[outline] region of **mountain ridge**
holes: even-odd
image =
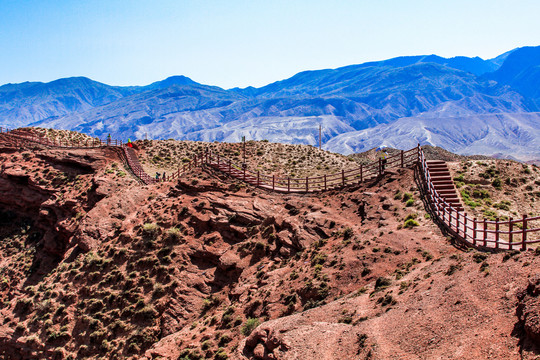
[[[259,88],[254,87],[225,89],[198,83],[183,75],[175,76],[144,86],[114,87],[81,77],[62,79],[49,83],[6,84],[0,88],[0,124],[8,127],[29,125],[81,131],[97,137],[109,133],[122,138],[170,138],[215,141],[236,141],[242,137],[310,144],[318,144],[318,127],[321,123],[329,130],[324,132],[323,140],[329,150],[338,151],[343,148],[333,139],[347,133],[361,135],[361,131],[393,123],[401,119],[419,118],[417,122],[408,119],[408,125],[416,128],[421,140],[428,132],[421,124],[423,119],[457,118],[477,121],[475,116],[483,114],[523,114],[539,111],[540,94],[536,85],[540,83],[540,56],[529,56],[540,52],[540,46],[515,49],[488,60],[458,56],[447,59],[436,55],[405,56],[330,69],[302,71],[287,79],[274,82]],[[451,133],[449,123],[439,122],[437,132],[446,134],[447,138],[460,135]],[[468,146],[464,143],[452,150],[459,152]],[[504,151],[523,153],[523,149],[513,148]],[[359,145],[346,151],[366,150]],[[387,133],[389,137],[399,138],[398,134]],[[441,139],[439,146],[450,141]],[[505,136],[511,136],[503,131],[497,131]]]

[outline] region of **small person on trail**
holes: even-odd
[[[110,146],[111,142],[111,134],[109,133],[107,137],[107,145]]]
[[[165,182],[166,179],[166,172],[163,172],[163,173],[162,177]]]
[[[133,145],[129,137],[128,140],[127,146],[131,148],[133,147]]]
[[[160,179],[160,173],[158,172],[157,171],[155,177],[158,182]]]

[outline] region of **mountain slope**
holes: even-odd
[[[35,123],[40,126],[62,127],[97,135],[110,132],[120,137],[144,137],[147,132],[153,138],[167,138],[217,140],[231,139],[232,129],[251,136],[255,139],[283,140],[282,135],[288,131],[290,141],[315,144],[314,136],[320,121],[315,119],[325,118],[325,125],[332,129],[327,135],[334,136],[347,131],[359,130],[432,111],[445,111],[448,117],[463,113],[529,112],[527,101],[507,87],[502,87],[491,81],[479,79],[475,75],[441,65],[421,62],[404,67],[382,66],[353,66],[337,69],[301,73],[289,79],[266,86],[253,92],[250,96],[238,91],[228,91],[215,87],[188,84],[176,87],[183,91],[175,95],[172,87],[160,90],[163,94],[152,91],[147,91],[83,113]],[[240,132],[236,132],[233,138],[241,138]],[[268,120],[274,124],[268,129]],[[306,131],[313,135],[303,136]]]
[[[240,95],[230,93],[217,87],[206,86],[198,85],[175,85],[146,91],[120,99],[116,102],[92,109],[84,113],[72,114],[61,118],[44,120],[32,124],[47,127],[76,129],[81,132],[98,136],[102,136],[110,133],[117,137],[127,138],[131,137],[144,138],[147,132],[152,136],[175,137],[181,137],[185,131],[195,131],[214,123],[218,123],[222,116],[214,110],[225,107],[241,99]]]
[[[38,120],[84,111],[115,101],[134,91],[129,88],[115,87],[104,84],[82,77],[61,79],[47,83],[38,82],[18,84],[9,84],[0,87],[0,119],[4,119],[4,124],[9,118],[9,127],[15,127],[25,125]]]
[[[508,56],[500,68],[492,74],[487,75],[488,78],[493,79],[502,84],[508,85],[520,92],[523,96],[531,98],[535,103],[538,108],[540,108],[540,47],[524,47],[516,50],[510,54]]]
[[[364,148],[355,137],[367,135],[364,130],[406,119],[410,129],[422,129],[424,119],[445,119],[450,122],[472,121],[471,128],[478,128],[482,123],[474,124],[480,114],[522,114],[540,110],[540,46],[511,50],[491,60],[464,57],[444,58],[434,55],[408,56],[332,69],[301,72],[288,79],[275,82],[264,87],[226,90],[216,87],[199,84],[184,76],[175,76],[146,86],[112,87],[83,78],[63,79],[47,84],[37,83],[11,84],[0,87],[0,120],[0,124],[12,127],[28,124],[81,131],[94,136],[102,136],[109,133],[118,138],[169,138],[214,141],[237,141],[243,136],[256,140],[287,141],[293,143],[318,144],[318,126],[323,125],[323,141],[328,143],[328,149],[348,151]],[[463,151],[471,144],[455,142],[462,135],[448,130],[444,121],[432,121],[430,133],[441,134],[432,145],[454,144],[453,151]],[[491,153],[497,143],[505,143],[508,138],[503,122],[492,122],[493,133],[503,137],[499,141],[489,140],[490,145],[477,149]],[[515,126],[528,126],[526,118],[510,115]],[[531,153],[528,149],[505,146],[499,151],[514,151],[525,154]],[[399,139],[399,133],[387,133],[387,139]],[[340,139],[347,139],[345,144],[339,144]],[[425,133],[420,138],[429,138]]]
[[[199,85],[185,76],[175,76],[144,86],[131,86],[127,87],[111,86],[83,77],[64,78],[47,83],[35,82],[29,82],[18,84],[8,84],[0,87],[0,120],[0,124],[11,127],[24,126],[38,121],[87,111],[100,106],[108,104],[127,96],[151,90],[163,89],[176,85]]]
[[[335,137],[325,144],[325,149],[345,154],[365,151],[383,144],[392,147],[407,149],[412,147],[419,143],[439,146],[447,150],[465,155],[480,154],[513,158],[521,160],[532,160],[540,158],[540,113],[524,113],[520,114],[494,114],[472,115],[456,117],[424,117],[402,118],[393,123],[359,131],[346,133]]]

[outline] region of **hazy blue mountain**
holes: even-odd
[[[516,50],[509,54],[504,62],[498,70],[491,74],[485,76],[502,84],[507,84],[519,92],[524,96],[533,100],[539,110],[540,108],[540,47],[523,47]]]
[[[539,109],[540,47],[515,49],[490,60],[463,57],[445,58],[434,55],[410,56],[337,68],[301,72],[291,77],[262,87],[224,90],[218,87],[199,84],[184,76],[175,76],[144,86],[114,87],[83,78],[62,79],[49,83],[8,84],[0,87],[0,125],[17,126],[28,124],[76,130],[98,136],[110,133],[117,138],[169,138],[214,141],[238,141],[243,135],[250,139],[312,144],[318,144],[318,125],[323,125],[323,140],[327,149],[346,153],[360,151],[388,140],[391,147],[418,141],[444,147],[457,152],[477,151],[485,154],[514,153],[527,159],[537,153],[526,147],[536,146],[534,138],[540,125],[538,116],[527,115]]]
[[[540,113],[502,113],[498,114],[485,114],[454,117],[430,117],[429,115],[410,118],[402,118],[394,122],[359,131],[344,133],[332,138],[323,148],[336,152],[347,154],[365,151],[381,145],[402,149],[410,149],[419,143],[439,146],[456,153],[467,155],[477,154],[494,155],[500,158],[512,158],[526,161],[540,159]]]
[[[23,126],[35,121],[68,114],[75,112],[82,112],[117,100],[133,92],[131,88],[114,87],[94,81],[84,77],[72,77],[53,81],[48,83],[30,82],[19,84],[8,84],[0,87],[0,122],[11,127]]]
[[[164,80],[155,82],[149,85],[141,87],[141,92],[149,90],[164,89],[176,85],[201,85],[187,77],[183,76],[172,76]]]
[[[201,85],[173,85],[168,87],[145,91],[133,95],[127,96],[109,104],[91,109],[83,113],[74,113],[60,118],[41,120],[31,125],[59,128],[66,128],[97,136],[102,136],[111,132],[115,137],[128,138],[144,138],[148,133],[153,138],[181,138],[187,132],[197,131],[207,126],[217,126],[222,116],[213,110],[224,108],[244,98],[240,95],[229,92],[217,87]]]
[[[174,85],[199,85],[185,76],[174,76],[164,80],[156,82],[146,86],[131,86],[125,87],[111,86],[82,77],[64,78],[47,83],[37,82],[27,82],[19,84],[7,84],[0,87],[0,124],[11,127],[24,126],[44,119],[53,118],[74,113],[80,113],[110,103],[127,96],[151,90],[164,89]]]
[[[500,68],[500,67],[504,62],[508,56],[516,50],[519,48],[517,48],[506,52],[492,59],[487,60],[492,63],[496,66],[496,69]]]
[[[374,65],[379,66],[387,66],[402,67],[420,63],[434,63],[478,75],[482,75],[482,74],[495,71],[500,66],[489,60],[484,60],[478,57],[472,58],[461,56],[450,58],[445,58],[433,55],[423,56],[401,57],[372,63],[365,63],[364,66],[370,66]]]
[[[363,74],[367,74],[374,69],[378,69],[405,68],[413,65],[426,64],[435,64],[442,65],[446,67],[471,73],[475,75],[480,75],[497,70],[500,64],[493,60],[484,60],[478,57],[472,58],[465,57],[443,58],[435,55],[421,56],[413,56],[399,57],[387,60],[374,62],[369,62],[358,65],[353,65],[335,69],[330,69],[301,72],[288,79],[270,84],[258,89],[251,87],[243,89],[235,88],[231,90],[247,96],[273,96],[278,95],[283,88],[303,90],[307,87],[315,87],[318,85],[328,85],[328,83],[345,81]]]

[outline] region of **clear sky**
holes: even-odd
[[[51,81],[62,77],[83,76],[112,85],[144,85],[175,75],[185,75],[198,82],[225,88],[253,86],[257,87],[292,76],[299,71],[337,67],[406,55],[435,54],[446,57],[461,55],[491,58],[516,47],[540,45],[540,1],[536,0],[333,0],[101,0],[0,0],[0,84],[30,81]]]

